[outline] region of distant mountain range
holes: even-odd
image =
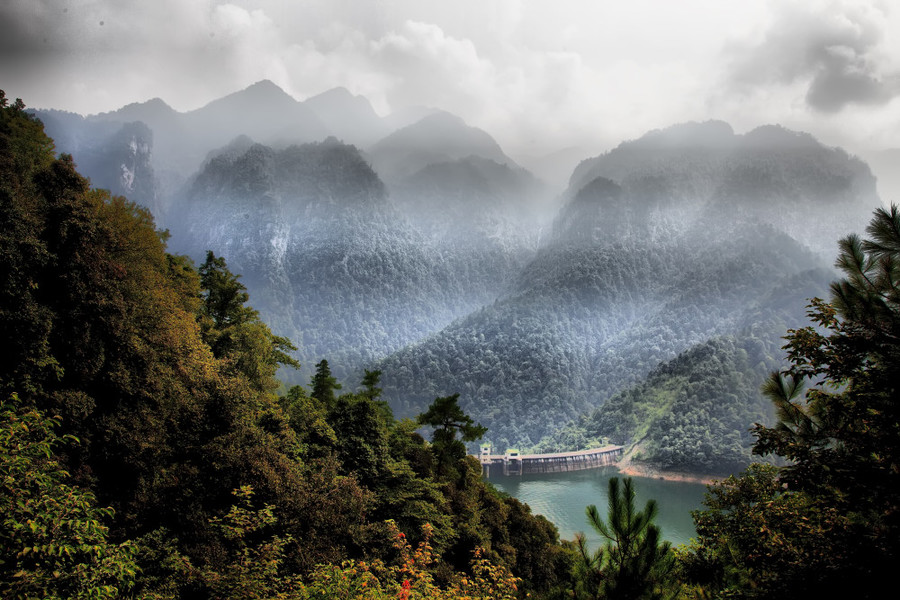
[[[457,116],[431,108],[381,118],[366,99],[339,88],[299,102],[266,80],[188,113],[178,113],[159,99],[88,117],[53,111],[36,111],[61,152],[68,152],[93,182],[148,206],[171,233],[170,248],[201,261],[208,248],[225,258],[251,292],[251,301],[276,332],[294,340],[304,371],[284,374],[287,381],[306,382],[313,364],[324,357],[352,387],[363,368],[381,368],[385,395],[399,415],[417,415],[437,396],[459,392],[462,406],[488,429],[494,445],[562,449],[607,440],[626,443],[641,459],[670,468],[705,471],[734,468],[748,458],[747,427],[768,415],[755,382],[781,362],[780,338],[788,327],[803,325],[805,299],[825,292],[838,237],[862,229],[879,201],[868,165],[805,134],[767,125],[739,136],[724,122],[688,123],[653,132],[576,165],[565,191],[555,190],[515,162],[486,131],[469,126]],[[548,153],[547,173],[573,157]]]

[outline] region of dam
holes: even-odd
[[[491,454],[492,447],[482,445],[479,460],[482,466],[482,475],[488,478],[492,475],[518,475],[536,473],[548,473],[576,471],[597,468],[612,465],[622,456],[623,446],[608,445],[603,447],[579,451],[543,454],[521,454],[515,449],[509,449],[502,455]]]

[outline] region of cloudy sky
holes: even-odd
[[[300,100],[338,85],[368,97],[381,115],[409,104],[442,107],[491,132],[512,153],[538,155],[576,144],[602,150],[652,129],[688,120],[724,119],[740,132],[768,122],[810,132],[826,143],[856,151],[900,146],[900,3],[890,0],[380,0],[1,0],[0,5],[0,89],[34,107],[63,109],[86,114],[112,110],[128,103],[160,97],[180,111],[190,110],[262,79],[270,79]]]

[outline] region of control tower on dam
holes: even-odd
[[[492,475],[516,475],[536,473],[550,473],[576,471],[603,467],[614,464],[622,455],[623,446],[609,446],[579,451],[544,454],[521,454],[515,449],[508,449],[504,455],[491,454],[492,447],[482,445],[479,457],[484,477],[488,477]]]

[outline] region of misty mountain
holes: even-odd
[[[657,366],[711,339],[730,335],[741,346],[752,331],[766,348],[777,348],[786,328],[803,325],[806,298],[823,290],[830,276],[826,262],[790,234],[802,229],[804,209],[811,232],[822,215],[846,224],[866,215],[873,201],[872,178],[865,166],[846,155],[780,129],[762,129],[737,141],[727,124],[686,125],[654,134],[582,164],[573,175],[567,202],[555,221],[546,244],[522,272],[512,292],[441,332],[378,363],[386,374],[385,389],[399,412],[414,414],[432,397],[460,391],[468,412],[490,429],[490,440],[497,445],[534,446],[541,437],[580,414],[639,383]],[[773,137],[791,139],[796,143],[767,152]],[[840,187],[826,193],[817,177]],[[834,246],[835,238],[818,238],[819,247]],[[808,207],[816,193],[823,198],[812,208]],[[600,170],[619,179],[592,176]],[[739,141],[741,153],[729,150]],[[750,208],[741,211],[737,198]]]
[[[207,150],[224,145],[238,135],[246,135],[261,143],[282,147],[289,144],[322,140],[331,133],[311,108],[296,100],[270,81],[262,80],[245,89],[213,101],[198,109],[185,113],[185,123],[188,128],[186,137],[194,141],[195,145],[204,148],[204,157]]]
[[[526,170],[499,163],[493,160],[471,155],[464,158],[428,165],[391,187],[391,198],[396,207],[424,232],[442,239],[465,238],[467,242],[474,242],[476,237],[500,242],[518,237],[530,238],[531,247],[535,249],[540,227],[548,221],[557,205],[547,200],[551,195],[549,189]]]
[[[493,138],[481,129],[469,126],[461,118],[444,111],[438,111],[392,133],[372,146],[368,153],[372,166],[383,180],[390,185],[412,175],[428,165],[453,161],[471,156],[479,157],[510,166],[516,166],[514,161],[507,156]]]
[[[214,154],[192,181],[179,202],[170,246],[201,261],[207,249],[227,258],[230,268],[242,276],[256,306],[277,333],[290,337],[300,348],[299,357],[306,368],[327,357],[338,374],[345,374],[444,327],[448,323],[496,297],[498,273],[509,265],[492,256],[460,272],[461,261],[451,257],[454,249],[435,246],[413,229],[389,201],[384,185],[354,147],[333,140],[278,150],[251,142],[246,136]]]
[[[263,80],[247,88],[211,102],[203,107],[183,113],[177,112],[158,98],[128,105],[115,111],[85,117],[78,122],[71,118],[62,119],[51,111],[34,111],[48,126],[48,134],[58,141],[58,150],[72,154],[84,173],[101,186],[117,189],[105,173],[120,167],[121,163],[102,164],[98,158],[110,152],[110,132],[139,122],[151,134],[144,136],[148,165],[153,167],[156,176],[152,186],[161,191],[154,204],[147,203],[161,224],[166,225],[169,202],[176,191],[203,163],[210,151],[225,145],[240,135],[246,135],[259,142],[279,147],[325,139],[330,132],[311,109],[294,99],[270,81]],[[134,197],[136,201],[144,203],[145,199]]]
[[[877,185],[879,196],[887,203],[900,203],[900,167],[900,148],[891,148],[866,153],[864,157],[877,178]]]
[[[44,124],[45,131],[55,141],[57,152],[72,154],[82,172],[89,175],[93,186],[111,190],[113,194],[126,196],[130,200],[147,207],[154,212],[162,211],[157,178],[152,159],[154,138],[152,130],[141,121],[113,122],[93,122],[73,113],[43,110],[35,112]]]
[[[759,417],[763,405],[751,382],[780,359],[780,337],[788,327],[803,326],[805,299],[824,290],[837,237],[861,230],[877,200],[874,177],[864,163],[807,135],[768,125],[739,136],[725,122],[688,123],[656,131],[578,164],[559,203],[536,177],[514,163],[488,134],[445,112],[432,112],[376,141],[366,153],[335,139],[298,144],[344,126],[344,141],[373,139],[395,120],[378,118],[367,101],[339,88],[299,103],[267,81],[193,111],[181,114],[157,100],[90,117],[40,110],[61,151],[71,152],[94,182],[151,207],[161,225],[171,229],[170,248],[202,261],[208,248],[224,257],[249,289],[253,304],[277,333],[297,343],[305,372],[287,376],[302,383],[315,362],[326,357],[339,377],[356,377],[364,367],[383,370],[385,396],[400,415],[416,415],[436,397],[460,392],[463,408],[490,429],[489,438],[498,447],[561,447],[576,440],[622,439],[651,461],[674,468],[703,469],[716,453],[738,462],[746,456],[748,419]],[[694,424],[664,439],[674,420]],[[702,440],[704,452],[689,452],[691,440]]]
[[[829,260],[836,252],[835,240],[855,231],[863,231],[872,210],[880,204],[875,187],[875,180],[866,164],[839,148],[828,148],[806,133],[794,132],[779,126],[762,126],[742,135],[736,135],[728,124],[716,120],[703,123],[687,123],[651,132],[637,140],[623,143],[609,152],[581,163],[571,177],[569,190],[571,194],[597,177],[604,177],[632,188],[641,188],[653,204],[677,206],[678,212],[666,211],[669,218],[693,219],[699,212],[712,213],[738,221],[755,221],[767,223],[787,233]]]
[[[347,143],[365,149],[390,133],[391,128],[375,111],[368,99],[362,96],[351,94],[346,88],[338,87],[309,98],[303,102],[321,121],[330,134]]]

